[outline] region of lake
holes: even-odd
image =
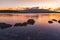
[[[60,19],[60,14],[58,13],[0,13],[0,23],[5,23],[13,25],[11,26],[13,27],[3,28],[5,29],[0,29],[0,40],[60,40],[60,23],[58,22]],[[23,24],[18,26],[13,26],[17,23],[23,23],[28,21],[29,19],[33,19],[34,20],[34,24],[30,24],[24,25]],[[52,20],[54,19],[58,21],[56,21]],[[47,21],[52,21],[50,23]],[[33,21],[32,20],[32,22],[33,22]]]

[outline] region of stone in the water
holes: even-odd
[[[52,19],[52,21],[58,21],[56,19]]]
[[[27,26],[27,22],[25,22],[21,24],[24,26]]]
[[[48,21],[48,23],[53,23],[53,21]]]
[[[12,26],[11,24],[1,23],[0,22],[0,27],[1,29],[8,28]]]
[[[27,23],[25,22],[23,23],[17,23],[13,26],[27,26]]]
[[[29,19],[27,22],[28,24],[32,25],[36,22],[32,19]]]
[[[60,20],[57,22],[60,23]]]

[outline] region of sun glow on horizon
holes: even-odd
[[[37,6],[41,8],[54,8],[52,9],[59,7],[60,7],[60,0],[0,0],[0,8],[4,7],[2,8],[6,7],[4,8],[13,8],[18,7],[16,8],[21,7],[36,7]]]

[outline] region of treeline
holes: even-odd
[[[13,10],[0,10],[0,13],[19,13],[19,11]]]
[[[28,9],[26,10],[0,10],[0,13],[60,13],[60,12],[57,12],[45,9]]]

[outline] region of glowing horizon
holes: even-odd
[[[25,7],[37,7],[38,6],[40,8],[56,8],[60,7],[60,0],[0,0],[0,9],[3,9],[12,8]]]

